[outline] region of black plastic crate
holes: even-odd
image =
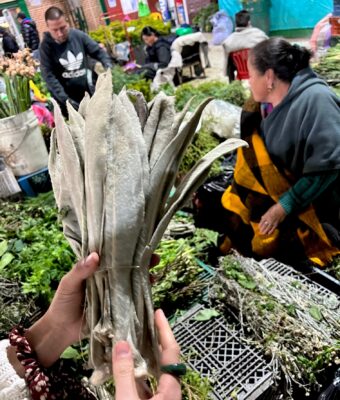
[[[174,327],[174,333],[189,366],[198,372],[204,377],[209,377],[213,383],[213,391],[210,399],[223,400],[230,398],[231,393],[236,393],[238,400],[254,400],[272,384],[273,370],[258,350],[246,344],[241,337],[241,333],[236,326],[231,324],[222,316],[205,321],[198,321],[194,318],[205,306],[198,304],[191,309],[182,317],[178,319]]]

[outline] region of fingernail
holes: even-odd
[[[162,309],[157,309],[157,312],[161,318],[166,319],[165,315]]]
[[[86,262],[90,261],[92,254],[91,254],[88,256],[87,257],[85,260],[85,262]]]
[[[130,347],[128,343],[124,341],[121,341],[116,343],[115,348],[116,356],[119,357],[125,357],[129,355],[130,355],[131,349],[130,351]]]

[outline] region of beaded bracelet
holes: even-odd
[[[10,345],[16,348],[17,357],[25,370],[25,374],[24,378],[27,384],[32,400],[46,400],[69,399],[75,399],[94,400],[97,398],[83,386],[79,380],[72,376],[72,372],[65,367],[61,359],[51,367],[47,368],[42,367],[37,360],[35,352],[32,349],[25,336],[25,329],[19,326],[12,329],[9,335]]]

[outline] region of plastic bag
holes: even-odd
[[[197,128],[198,131],[201,128],[211,133],[214,133],[218,136],[224,139],[235,137],[240,137],[240,123],[241,107],[236,106],[228,102],[221,100],[213,100],[206,106],[202,114],[199,125]]]
[[[130,44],[128,41],[124,41],[115,45],[115,56],[118,61],[125,61],[125,62],[129,60],[130,48]]]
[[[226,226],[224,217],[226,212],[222,205],[221,200],[223,193],[232,182],[233,178],[233,170],[230,169],[217,176],[210,178],[201,186],[198,189],[194,195],[193,200],[194,217],[195,227],[209,229],[221,233],[225,233],[225,228]]]
[[[225,11],[219,11],[213,15],[210,19],[211,24],[213,25],[213,29],[212,31],[213,35],[212,44],[215,45],[219,45],[232,33],[233,29],[233,23],[231,19],[226,13]]]
[[[335,378],[331,384],[326,390],[322,392],[318,398],[318,400],[335,400],[339,399],[340,395],[340,367],[335,374]]]

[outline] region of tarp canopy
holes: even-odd
[[[271,0],[271,5],[269,13],[270,21],[270,31],[277,31],[284,30],[313,28],[319,20],[329,13],[333,12],[333,0]],[[243,8],[239,0],[218,0],[220,9],[225,10],[234,20],[234,15]],[[254,9],[254,13],[260,7],[260,3],[264,0],[259,0],[253,5]]]

